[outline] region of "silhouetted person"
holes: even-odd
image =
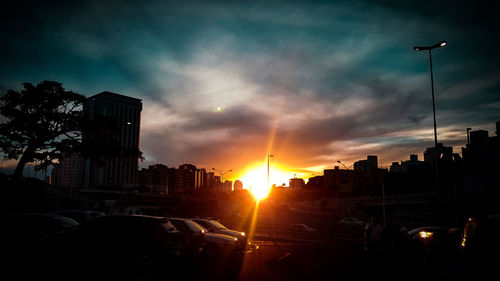
[[[389,263],[393,263],[397,258],[397,248],[400,241],[400,226],[398,222],[393,222],[385,225],[383,232],[382,239],[382,245],[384,256],[384,260]]]
[[[364,237],[365,241],[365,247],[367,252],[369,256],[375,257],[380,255],[382,250],[382,242],[383,228],[379,218],[377,217],[373,217],[370,223],[366,225]]]

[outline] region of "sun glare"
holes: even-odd
[[[246,189],[248,189],[257,200],[263,199],[267,197],[270,191],[272,185],[275,184],[278,186],[284,184],[288,185],[289,179],[293,177],[290,172],[282,168],[271,165],[270,169],[269,178],[269,186],[267,180],[267,164],[260,163],[253,166],[249,167],[246,171],[240,178],[244,185]]]

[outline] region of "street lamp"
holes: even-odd
[[[443,41],[430,46],[415,46],[414,49],[416,51],[422,51],[429,50],[430,68],[432,96],[433,114],[434,132],[435,156],[436,161],[435,165],[436,183],[436,187],[438,195],[439,195],[439,176],[438,169],[439,155],[438,151],[437,130],[436,125],[435,104],[433,79],[432,58],[432,49],[443,47],[447,45],[447,41]]]
[[[270,166],[270,158],[275,156],[271,154],[268,154],[267,157],[267,185],[268,189],[270,187],[269,184],[270,184],[269,182]]]
[[[220,170],[218,170],[214,168],[211,169],[218,172],[219,172],[221,176],[221,183],[225,183],[223,181],[223,177],[225,173],[233,171],[231,170],[223,171],[222,169]]]
[[[343,166],[344,166],[345,169],[348,169],[352,167],[354,165],[349,166],[351,167],[346,167],[344,163],[339,160],[336,162],[340,164]]]

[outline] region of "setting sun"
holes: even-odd
[[[253,195],[258,201],[266,197],[269,193],[272,185],[275,184],[278,186],[284,184],[288,185],[289,179],[293,177],[292,171],[288,171],[282,167],[279,167],[275,165],[270,165],[269,180],[269,186],[267,180],[267,163],[259,163],[248,167],[245,172],[240,178],[244,185]]]

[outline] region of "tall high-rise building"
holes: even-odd
[[[139,149],[140,129],[140,122],[142,107],[142,103],[140,99],[105,91],[93,96],[89,97],[84,104],[84,111],[91,120],[99,116],[114,118],[118,123],[120,129],[120,133],[117,140],[122,150]],[[137,183],[138,165],[138,157],[117,157],[105,160],[104,164],[95,162],[86,158],[83,170],[83,187],[86,189],[96,188],[100,186],[131,187]]]
[[[178,193],[187,192],[191,192],[195,190],[196,176],[197,170],[196,166],[195,166],[191,164],[183,164],[179,166],[179,168],[175,170],[175,181],[174,192],[180,192]]]

